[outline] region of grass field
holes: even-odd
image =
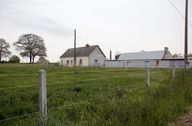
[[[48,117],[47,126],[61,126],[65,125],[74,126],[134,126],[161,126],[172,120],[185,111],[185,107],[191,105],[192,95],[192,74],[191,70],[185,71],[181,70],[177,70],[177,75],[174,81],[171,78],[171,69],[151,69],[151,88],[146,88],[145,83],[146,69],[137,69],[87,68],[66,68],[58,66],[54,66],[48,67],[39,65],[19,64],[2,64],[0,67],[0,120],[6,120],[4,121],[0,121],[0,125],[5,126],[11,126],[15,125],[22,126],[37,126],[39,123],[39,113],[34,113],[39,111],[38,104],[38,80],[39,82],[38,71],[43,68],[47,73],[47,86],[48,108]],[[18,118],[11,118],[28,114],[33,113],[34,114]],[[10,118],[12,119],[5,121]]]

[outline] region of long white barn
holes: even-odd
[[[105,62],[105,66],[108,67],[145,67],[148,61],[151,67],[162,68],[168,68],[173,67],[173,64],[176,67],[183,67],[184,65],[184,63],[182,59],[174,59],[167,46],[166,48],[165,46],[164,50],[156,51],[145,51],[129,53],[123,53],[115,57],[118,59],[114,60],[108,60]]]

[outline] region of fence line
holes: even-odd
[[[112,96],[116,94],[116,92],[112,92],[114,93],[110,93],[110,94],[97,97],[90,99],[85,100],[74,103],[69,104],[57,107],[48,109],[48,111],[60,109],[66,107],[74,106],[77,105],[82,104],[87,102],[92,101],[106,97],[108,97]],[[135,88],[128,89],[128,92],[127,92],[125,93],[129,93],[129,91],[136,90],[141,89],[143,89],[143,87],[138,87],[140,88],[133,87]],[[117,89],[121,89],[118,87],[114,88],[111,90]]]
[[[48,111],[57,110],[65,107],[69,107],[78,105],[88,102],[93,101],[99,99],[103,99],[101,98],[113,96],[117,93],[115,92],[111,93],[110,94],[97,97],[90,99],[77,102],[69,104],[68,104],[61,106],[60,106],[53,108],[48,109]],[[41,113],[38,111],[37,112],[33,112],[33,113],[26,114],[19,116],[17,116],[1,120],[0,119],[0,123],[1,123],[12,120],[21,118],[34,115]],[[143,89],[143,87],[135,88],[137,87],[127,90],[128,92],[125,93],[129,93],[129,91]],[[115,89],[119,89],[119,87],[115,87],[117,88],[113,88],[113,91]]]
[[[90,73],[105,72],[120,72],[124,69],[118,68],[114,68],[119,70],[104,70],[90,71],[76,71],[79,73]],[[0,77],[11,77],[26,76],[39,76],[36,74],[9,74],[11,75],[3,74],[5,75],[0,75]],[[51,73],[47,73],[47,75],[50,75],[63,74],[61,73],[66,74],[71,74],[76,72],[74,71],[72,72],[61,72]],[[127,68],[125,71],[128,70]],[[107,67],[106,69],[108,69]]]
[[[25,117],[30,116],[41,113],[38,111],[39,112],[35,112],[27,114],[26,114],[19,116],[17,116],[5,119],[1,120],[0,119],[0,123],[1,123],[12,120]]]
[[[9,87],[0,88],[0,90],[4,90],[11,89],[24,88],[34,87],[38,87],[38,85],[33,85],[35,84],[31,85],[21,86]]]
[[[118,88],[117,87],[115,88],[113,87],[113,88],[111,88],[113,90],[117,88],[118,89],[118,88],[124,88],[125,89],[125,88],[128,88],[129,91],[135,90],[135,88],[136,88],[136,91],[137,89],[145,88],[144,84],[143,87],[142,86],[141,87],[139,86],[139,88],[136,87],[135,86],[130,86],[131,87],[119,86],[119,85],[115,85],[118,86]],[[62,89],[63,90],[63,89],[68,89],[70,87],[60,86],[55,89],[56,91],[57,89]],[[49,99],[54,98],[53,96],[51,96],[48,98],[48,101]],[[107,84],[109,86],[113,85],[113,84]],[[86,85],[87,86],[87,85]]]
[[[99,80],[103,80],[112,78],[127,77],[129,76],[125,76],[123,75],[121,76],[108,77],[98,78],[86,79],[78,80],[70,81],[66,81],[55,83],[48,83],[47,86],[56,85],[58,85],[66,83],[81,82],[92,81]],[[21,88],[25,88],[36,87],[37,89],[38,85],[33,85],[35,84],[31,85],[21,86],[10,87],[0,88],[0,90],[12,89]]]
[[[79,73],[89,73],[104,72],[121,72],[123,70],[126,72],[130,72],[125,70],[131,70],[131,68],[135,69],[140,68],[145,68],[145,66],[137,65],[129,65],[131,66],[114,67],[116,68],[112,67],[103,67],[106,69],[113,68],[118,70],[99,70],[95,71],[97,70],[93,71],[76,71]],[[34,73],[35,74],[9,74],[11,75],[4,74],[0,75],[0,77],[11,77],[26,76],[38,76],[38,75]],[[61,73],[66,74],[71,74],[75,72],[75,71],[73,72],[61,72],[51,73],[47,73],[47,75],[50,75],[63,74]],[[172,67],[172,65],[162,65],[164,69],[165,66],[165,69],[168,69]],[[156,65],[149,65],[154,69],[162,69],[159,67],[154,66]],[[182,65],[176,65],[182,68],[184,66]]]
[[[129,76],[119,75],[121,76],[108,77],[94,78],[88,79],[76,80],[70,81],[66,81],[54,83],[48,83],[47,86],[56,85],[58,85],[66,83],[81,82],[92,81],[99,80],[103,80],[112,78],[127,77]],[[20,86],[10,87],[6,87],[0,88],[0,90],[14,89],[21,88],[28,88],[33,87],[37,88],[38,86],[39,85],[30,84],[32,85]]]
[[[90,99],[85,100],[73,103],[64,105],[62,106],[60,106],[53,108],[48,109],[48,111],[60,109],[66,107],[74,106],[82,104],[88,102],[93,101],[99,99],[101,99],[105,97],[109,97],[114,95],[118,92],[114,92],[112,91],[112,93],[106,93],[102,96],[97,97]],[[79,80],[71,81],[67,81],[59,83],[51,83],[46,86],[52,85],[56,85],[65,83],[70,82],[74,82],[89,81],[100,80],[112,78],[127,77],[129,76],[120,75],[122,76],[106,77],[101,78],[87,79]],[[11,120],[20,118],[29,116],[41,113],[39,111],[37,112],[31,113],[19,116],[14,117],[1,120],[0,119],[0,123]],[[32,87],[36,86],[35,87],[37,86],[38,88],[38,85],[28,85],[26,86],[20,86],[14,87],[0,88],[0,89],[4,89],[19,88]],[[143,88],[144,87],[140,87],[138,88],[126,90],[126,93],[129,93],[129,91],[135,90]],[[112,90],[116,89],[121,89],[118,87],[114,88],[112,88]],[[72,71],[71,73],[73,73]]]

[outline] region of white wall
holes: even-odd
[[[118,60],[116,61],[112,61],[106,60],[105,62],[105,66],[108,67],[146,67],[146,62],[144,60],[130,61],[122,61]],[[158,60],[159,64],[157,64],[157,60],[150,60],[149,63],[150,63],[150,67],[155,68],[171,68],[173,67],[173,63],[174,64],[176,68],[183,68],[184,66],[184,60]],[[189,60],[190,64],[189,65],[190,68],[192,68],[192,60]]]
[[[89,55],[89,65],[92,66],[104,66],[105,64],[105,60],[106,58],[105,57],[98,47],[96,47],[93,52]],[[94,61],[97,60],[97,63]]]
[[[163,59],[173,59],[173,57],[169,51],[168,53],[164,55]]]
[[[192,59],[190,59],[188,60],[189,64],[189,67],[192,68]]]
[[[70,67],[74,66],[74,57],[68,57],[66,58],[62,58],[61,57],[60,62],[61,60],[60,65],[64,65],[65,66]],[[76,60],[76,65],[79,66],[89,66],[89,62],[88,57],[77,57]],[[82,64],[80,64],[80,58],[82,60]],[[67,61],[69,61],[69,64],[67,64]],[[72,64],[71,62],[72,60]]]

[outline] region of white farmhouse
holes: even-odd
[[[88,44],[87,43],[85,47],[80,47],[76,48],[76,65],[79,66],[87,67],[92,66],[103,66],[105,65],[105,61],[106,57],[98,45],[95,45],[91,46]],[[60,58],[60,64],[65,66],[70,67],[74,66],[74,48],[71,48],[67,50]]]

